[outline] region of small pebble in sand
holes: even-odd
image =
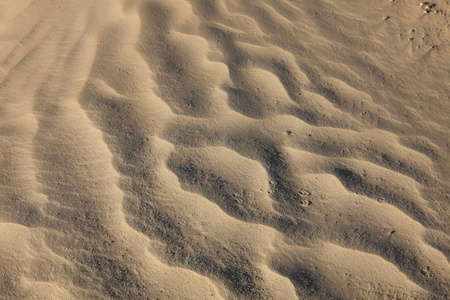
[[[425,2],[421,2],[420,5],[424,7],[424,13],[426,14],[430,13],[433,8],[436,7],[436,3]]]
[[[299,202],[300,205],[304,207],[306,207],[312,205],[312,202],[307,200],[303,200]]]
[[[428,266],[423,268],[422,268],[420,272],[423,276],[429,277],[431,272],[430,267]]]
[[[298,193],[301,195],[299,196],[306,197],[312,195],[310,194],[312,193],[307,190],[302,189],[302,191],[301,189]]]

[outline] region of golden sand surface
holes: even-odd
[[[448,1],[425,2],[401,0],[0,0],[0,299],[449,299],[450,284],[450,5]]]

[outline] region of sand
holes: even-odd
[[[448,1],[362,0],[24,0],[0,0],[0,299],[448,299],[450,291],[450,100],[450,5]]]

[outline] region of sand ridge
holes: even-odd
[[[427,7],[411,1],[360,1],[226,0],[18,1],[0,1],[0,224],[0,299],[445,299],[449,294],[449,153],[450,119],[448,72],[450,6],[444,0]]]

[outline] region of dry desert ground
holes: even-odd
[[[162,299],[450,299],[450,1],[375,0],[0,0],[0,300]]]

